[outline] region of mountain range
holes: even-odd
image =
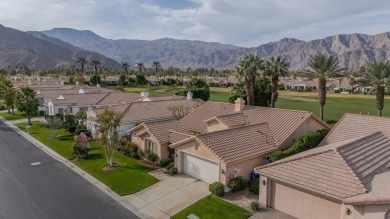
[[[306,68],[309,57],[316,54],[336,55],[341,60],[340,66],[352,70],[357,70],[368,61],[390,60],[390,32],[375,35],[355,34],[341,34],[307,42],[291,38],[286,38],[255,47],[248,48],[214,42],[208,42],[189,40],[180,40],[167,38],[149,41],[121,39],[117,40],[107,39],[87,30],[82,31],[69,28],[57,28],[40,32],[24,32],[9,28],[0,25],[0,69],[5,66],[23,63],[32,67],[45,69],[62,66],[75,65],[78,57],[87,55],[87,59],[99,59],[104,67],[120,68],[120,62],[126,62],[132,65],[139,62],[144,63],[146,67],[150,67],[153,61],[159,61],[163,67],[172,66],[182,68],[209,68],[213,67],[218,69],[227,68],[235,68],[240,60],[248,54],[256,54],[265,59],[272,56],[281,55],[290,62],[290,70],[300,70]]]

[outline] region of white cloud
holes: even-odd
[[[210,41],[214,41],[243,46],[254,46],[271,41],[276,41],[285,37],[292,37],[305,40],[310,40],[340,33],[351,33],[355,32],[371,34],[390,31],[387,26],[390,21],[390,1],[386,0],[367,1],[363,0],[346,0],[342,1],[330,0],[315,1],[311,0],[213,0],[172,0],[168,1],[150,0],[137,1],[133,0],[59,0],[55,1],[47,0],[15,0],[11,1],[0,1],[0,7],[2,11],[0,15],[0,24],[22,30],[39,30],[50,29],[54,27],[70,27],[78,29],[89,29],[104,37],[116,39],[122,38],[151,40],[166,37]]]

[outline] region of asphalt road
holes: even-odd
[[[3,219],[62,218],[70,219],[75,218],[108,218],[112,219],[121,218],[138,218],[134,214],[116,202],[110,197],[99,190],[93,185],[61,163],[55,160],[0,121],[0,218]],[[30,165],[35,162],[41,162],[41,165]]]

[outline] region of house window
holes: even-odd
[[[155,152],[154,144],[153,141],[149,140],[151,139],[146,139],[145,142],[145,149],[147,149],[151,151],[151,152]]]

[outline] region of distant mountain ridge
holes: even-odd
[[[88,59],[97,59],[101,61],[104,66],[112,68],[120,68],[121,66],[119,63],[98,53],[78,48],[68,43],[56,38],[49,37],[39,32],[24,32],[0,25],[0,68],[12,67],[25,65],[32,69],[52,69],[58,67],[77,65],[77,58],[84,55]]]
[[[390,32],[375,35],[355,34],[341,34],[307,42],[292,38],[285,38],[276,42],[272,42],[251,48],[247,48],[224,44],[198,41],[168,39],[168,38],[150,41],[142,40],[116,40],[106,39],[97,35],[90,31],[79,31],[67,28],[53,28],[55,29],[41,32],[49,36],[61,39],[81,48],[98,52],[119,62],[124,61],[132,63],[142,62],[147,65],[151,65],[153,61],[158,60],[164,66],[185,67],[198,68],[196,67],[217,68],[234,68],[245,55],[252,53],[256,54],[263,58],[268,58],[272,56],[281,55],[291,63],[290,70],[298,70],[307,68],[307,61],[311,55],[319,54],[333,55],[338,56],[341,61],[341,66],[351,70],[355,70],[364,65],[366,61],[373,61],[386,60],[390,59]]]

